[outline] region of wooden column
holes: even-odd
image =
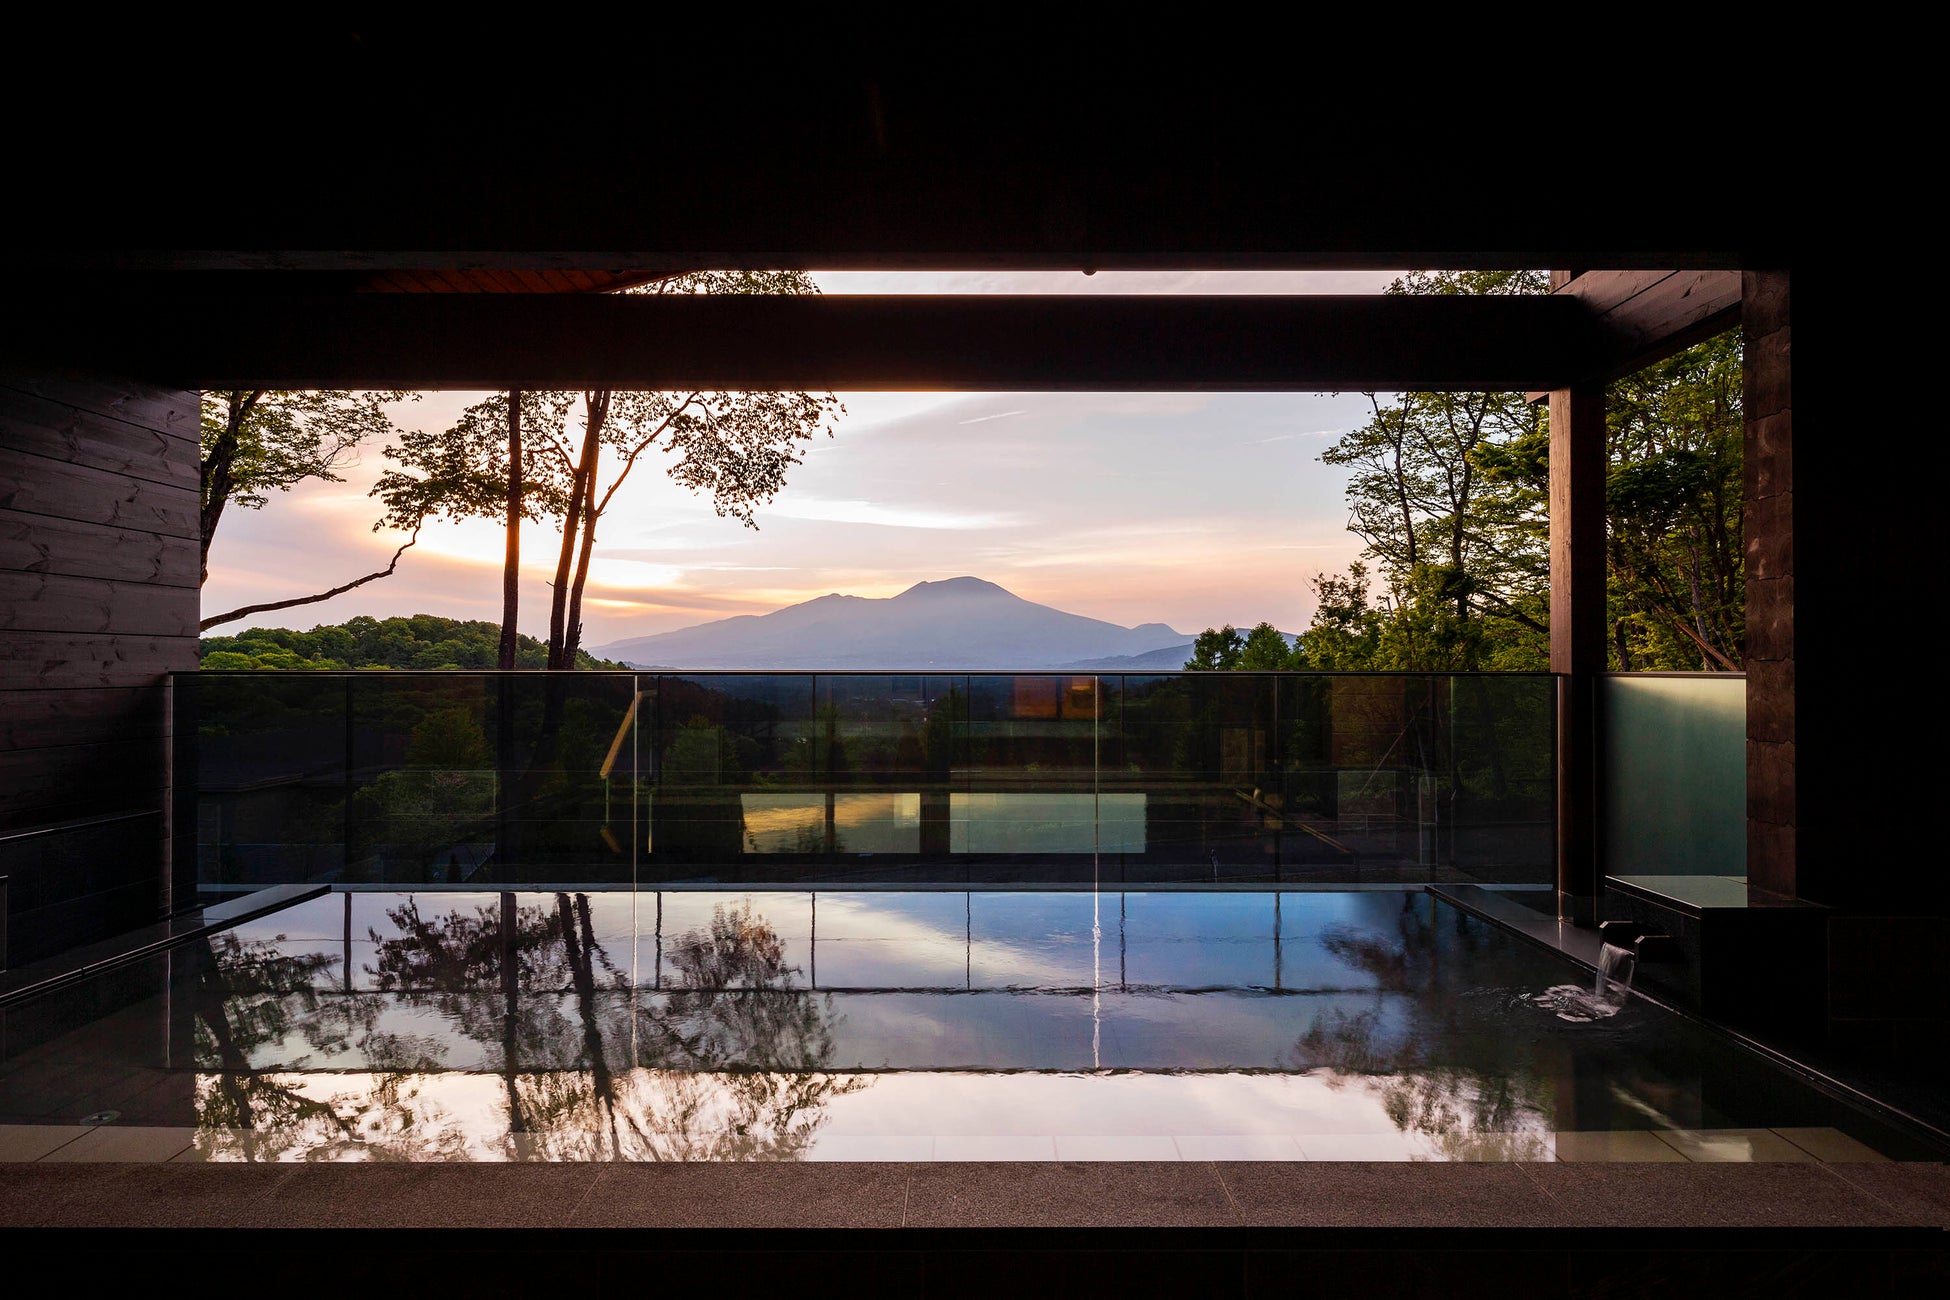
[[[1603,386],[1589,384],[1553,391],[1549,398],[1550,440],[1549,510],[1551,670],[1557,675],[1556,850],[1560,918],[1589,923],[1602,882],[1598,846],[1595,719],[1597,675],[1606,667],[1605,415]]]
[[[1788,278],[1785,272],[1749,271],[1743,274],[1743,337],[1744,491],[1746,579],[1747,819],[1748,876],[1750,884],[1789,897],[1800,895],[1796,764],[1795,506],[1791,395],[1791,345]]]

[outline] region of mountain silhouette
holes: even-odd
[[[734,617],[657,635],[626,639],[592,648],[592,653],[638,666],[687,669],[748,669],[1029,670],[1058,668],[1078,661],[1135,655],[1188,642],[1190,638],[1159,622],[1129,628],[1028,601],[993,583],[965,576],[918,584],[890,598],[865,598],[834,593],[762,615]]]

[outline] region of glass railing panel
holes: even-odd
[[[1746,875],[1746,685],[1744,676],[1721,674],[1686,676],[1618,674],[1599,679],[1604,870],[1611,875]]]
[[[1143,848],[1118,862],[1123,881],[1233,882],[1276,879],[1279,867],[1278,752],[1275,682],[1269,674],[1209,674],[1125,676],[1118,683],[1115,729],[1107,749],[1115,756],[1103,775],[1105,791],[1139,791],[1145,795],[1146,837]]]
[[[1440,812],[1448,819],[1446,857],[1458,873],[1486,883],[1530,887],[1511,895],[1549,912],[1555,908],[1555,679],[1545,676],[1456,675],[1441,680],[1446,694],[1450,757]]]
[[[1087,884],[1095,879],[1097,788],[1101,715],[1108,701],[1093,675],[1021,674],[968,677],[967,708],[949,790],[949,853],[964,863],[968,881]]]
[[[346,835],[348,883],[401,885],[466,883],[495,854],[499,766],[494,737],[495,678],[467,675],[374,673],[346,677],[350,753]]]
[[[182,787],[198,792],[197,855],[206,888],[302,879],[451,888],[864,884],[1005,885],[1407,883],[1444,879],[1549,886],[1554,685],[1548,677],[1386,674],[933,675],[748,673],[638,674],[183,674],[178,706],[195,712],[198,745],[179,747]]]
[[[812,674],[661,674],[655,680],[654,734],[643,747],[657,757],[646,777],[653,786],[643,862],[650,880],[710,878],[730,865],[784,853],[791,857],[817,856],[827,852],[824,799],[814,806],[806,801],[825,792],[815,680]],[[808,810],[817,807],[817,825]]]
[[[976,989],[1032,988],[1049,990],[1103,987],[1118,980],[1118,894],[1070,891],[1066,892],[988,892],[967,894],[969,945],[969,987]]]
[[[649,679],[620,674],[499,675],[486,703],[499,774],[495,857],[468,883],[503,885],[525,880],[539,885],[622,884],[633,882],[637,847],[633,819],[643,814],[639,774],[649,763],[639,720],[655,706]]]
[[[912,791],[930,787],[945,788],[956,761],[956,723],[966,722],[967,678],[951,676],[823,674],[816,679],[821,772],[833,787],[871,787]]]
[[[348,772],[347,683],[343,677],[298,674],[222,673],[178,676],[174,688],[177,788],[195,791],[194,848],[199,889],[212,892],[247,891],[273,884],[341,880],[346,867]]]

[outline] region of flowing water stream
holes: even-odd
[[[1603,945],[1599,967],[1594,986],[1590,988],[1572,984],[1554,986],[1530,998],[1533,1004],[1556,1013],[1560,1019],[1576,1023],[1587,1023],[1616,1016],[1629,999],[1637,956],[1632,949],[1608,943]]]

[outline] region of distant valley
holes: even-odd
[[[971,576],[919,584],[891,598],[869,598],[832,594],[762,615],[735,617],[656,635],[621,640],[592,648],[593,654],[642,667],[689,669],[935,669],[1149,671],[1179,669],[1191,652],[1193,637],[1156,622],[1129,628],[1028,601],[993,583]]]

